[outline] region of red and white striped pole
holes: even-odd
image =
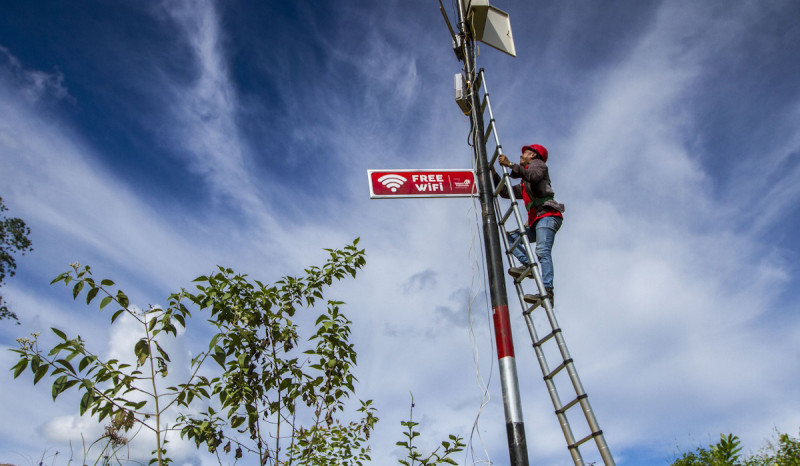
[[[475,82],[474,43],[469,26],[466,22],[465,5],[459,0],[459,30],[463,39],[465,70],[468,83],[472,107],[471,114],[475,133],[475,152],[480,201],[482,209],[483,227],[486,259],[495,332],[510,458],[510,465],[515,466],[529,466],[524,427],[508,307],[508,302],[498,227],[493,204],[490,173],[486,151],[483,117],[481,111],[478,87]]]

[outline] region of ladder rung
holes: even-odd
[[[500,154],[502,154],[502,146],[498,145],[495,149],[492,159],[489,162],[489,166],[493,166]]]
[[[583,438],[576,442],[568,446],[569,449],[573,449],[577,448],[584,443],[593,438],[599,436],[603,434],[602,430],[598,430],[598,431],[592,433]]]
[[[568,358],[570,359],[563,360],[565,361],[557,367],[549,374],[545,376],[544,375],[544,379],[548,380],[552,379],[555,375],[563,369],[569,364],[573,362],[572,358]]]
[[[517,239],[510,245],[508,249],[509,251],[513,251],[519,244],[523,239],[523,235],[518,235]],[[524,278],[524,273],[522,277],[519,278]]]
[[[501,221],[498,223],[503,226],[513,212],[514,208],[517,204],[513,203],[506,212],[501,218]]]
[[[532,274],[533,270],[533,265],[529,265],[521,275],[513,280],[515,284],[517,284],[522,283],[524,279]],[[517,241],[514,242],[515,247],[520,240],[522,240],[522,236],[521,234]],[[511,251],[514,249],[513,247],[508,250]],[[541,304],[542,303],[538,303],[537,305]]]
[[[496,198],[505,185],[505,181],[508,176],[507,174],[504,174],[500,182],[495,190],[493,195]]]
[[[533,304],[530,307],[523,311],[523,315],[528,315],[541,305],[541,301],[538,302]]]
[[[533,347],[538,347],[542,346],[545,342],[554,337],[557,333],[561,332],[561,328],[557,328],[550,332],[549,334],[542,338],[537,342],[533,343]]]
[[[561,408],[556,410],[555,413],[558,414],[562,414],[582,400],[588,398],[588,395],[584,393],[584,394],[580,395],[576,398]]]
[[[492,132],[494,128],[494,124],[495,120],[492,118],[491,118],[485,134],[484,137],[484,141],[487,140],[488,140],[489,136]]]

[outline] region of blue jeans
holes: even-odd
[[[554,270],[551,253],[556,233],[560,228],[563,221],[562,217],[549,216],[542,218],[535,223],[533,228],[527,227],[526,231],[530,243],[535,243],[535,251],[541,268],[542,280],[545,288],[553,289]],[[512,254],[524,265],[529,265],[529,261],[522,241],[512,250]],[[508,232],[508,239],[510,244],[517,240],[519,235],[518,231]]]

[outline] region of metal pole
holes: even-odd
[[[465,5],[459,0],[459,25],[464,41],[464,60],[472,108],[471,113],[475,134],[475,150],[480,200],[482,211],[485,250],[494,326],[505,415],[510,458],[510,465],[515,466],[529,466],[524,427],[508,307],[508,302],[498,227],[494,209],[491,186],[490,171],[487,157],[483,118],[480,106],[479,89],[476,85],[476,78],[474,58],[474,43],[469,25],[466,20]]]

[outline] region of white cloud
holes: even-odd
[[[7,48],[0,46],[0,78],[14,83],[20,95],[30,102],[37,102],[46,97],[53,97],[57,99],[73,100],[65,86],[63,73],[57,70],[51,73],[35,70],[26,69],[20,62]]]

